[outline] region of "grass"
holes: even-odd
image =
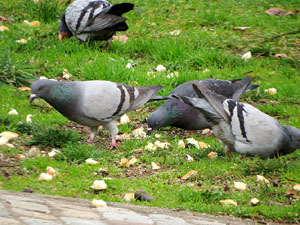
[[[65,68],[73,75],[71,80],[89,80],[102,79],[134,85],[152,85],[161,84],[165,88],[158,94],[166,95],[177,86],[187,81],[212,78],[223,79],[235,79],[243,77],[245,72],[252,71],[249,75],[261,88],[243,96],[242,101],[249,102],[286,125],[300,127],[299,107],[300,97],[299,33],[270,39],[278,34],[299,30],[299,15],[285,16],[271,16],[264,13],[270,7],[279,7],[290,11],[300,7],[299,1],[294,0],[286,1],[273,0],[217,1],[182,0],[178,1],[131,0],[138,9],[127,13],[129,31],[118,34],[127,35],[129,39],[126,44],[114,41],[107,51],[101,50],[105,42],[82,43],[74,38],[61,42],[57,41],[57,30],[60,16],[67,6],[65,1],[59,2],[46,0],[36,5],[33,1],[17,0],[2,0],[0,4],[0,15],[8,18],[8,22],[0,21],[0,25],[8,26],[9,31],[0,32],[0,132],[8,130],[18,133],[21,137],[13,141],[16,148],[0,147],[2,176],[0,188],[19,191],[30,188],[39,193],[123,202],[123,195],[142,188],[155,199],[150,202],[132,201],[133,204],[181,209],[214,214],[225,214],[262,220],[271,220],[284,223],[290,222],[299,223],[300,202],[285,195],[296,183],[300,183],[300,172],[299,167],[300,151],[275,159],[242,158],[235,153],[231,160],[226,156],[219,141],[213,137],[204,137],[200,132],[190,135],[184,130],[167,128],[153,132],[150,136],[143,139],[130,139],[121,141],[119,150],[108,150],[103,147],[110,142],[109,132],[99,130],[96,143],[91,145],[85,144],[87,129],[70,122],[42,100],[37,100],[30,106],[28,99],[30,93],[18,90],[19,86],[30,86],[31,81],[40,77],[62,79],[62,72]],[[131,120],[130,124],[118,126],[122,133],[131,133],[133,129],[146,125],[147,116],[164,102],[149,103],[137,111],[128,114]],[[45,154],[55,147],[62,151],[57,159],[39,156],[17,161],[17,154],[26,154],[31,146],[27,143],[35,143]],[[192,146],[182,149],[177,148],[178,140],[192,137],[210,144],[210,149],[198,150]],[[171,143],[170,149],[153,151],[143,150],[148,141],[153,143],[157,139]],[[109,189],[102,192],[94,192],[89,188],[95,179],[103,179],[106,175],[114,179],[106,181]],[[44,171],[48,165],[58,170],[58,175],[49,182],[38,181],[39,174]],[[139,160],[133,167],[127,168],[120,167],[119,162],[122,158],[134,156]],[[234,190],[233,181],[240,181],[248,184],[247,190],[243,192]],[[238,202],[238,207],[223,206],[218,202],[223,199],[232,199]],[[191,170],[196,170],[199,174],[186,182],[179,178]],[[256,182],[256,175],[263,175],[271,181],[271,186]],[[83,162],[90,157],[100,162],[98,166],[90,166]],[[34,28],[22,23],[24,20],[41,22],[40,26]],[[151,74],[160,63],[168,69],[164,72]],[[272,97],[263,91],[272,87],[277,88],[277,94]],[[241,59],[241,54],[252,51],[252,58],[246,61]],[[254,196],[262,202],[257,206],[251,206],[249,202]],[[217,152],[219,157],[215,159],[208,159],[207,154],[212,151]],[[151,169],[151,161],[161,165],[161,169],[156,171]],[[168,80],[167,75],[176,70],[180,75]],[[33,123],[29,124],[25,122],[27,114],[32,114]],[[238,26],[250,26],[246,31],[233,30]],[[12,108],[18,111],[19,115],[7,115]],[[27,40],[27,45],[14,42],[22,38]],[[174,30],[182,31],[177,37],[169,34]],[[186,153],[194,158],[193,162],[186,161]],[[275,54],[286,54],[287,58],[275,58]],[[131,70],[125,67],[129,62],[135,65]],[[9,156],[10,161],[4,161],[3,155]],[[105,168],[107,173],[98,172],[100,168]],[[160,134],[161,138],[155,138],[155,134]],[[9,164],[17,167],[4,167]]]

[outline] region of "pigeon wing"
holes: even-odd
[[[87,24],[87,25],[82,31],[83,33],[94,32],[100,31],[114,26],[118,24],[122,23],[126,21],[126,18],[110,14],[100,14]]]
[[[193,87],[199,98],[203,98],[204,97],[208,102],[223,119],[228,122],[230,121],[230,118],[226,111],[225,112],[223,105],[223,101],[227,98],[223,96],[211,91],[204,85],[200,83],[195,83],[197,82],[193,83]]]

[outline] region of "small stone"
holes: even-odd
[[[161,168],[161,166],[157,165],[155,162],[151,162],[152,170],[157,170]]]
[[[252,198],[250,201],[251,205],[254,206],[258,205],[260,202],[257,198]]]
[[[30,157],[34,157],[40,154],[40,149],[39,149],[36,147],[31,147],[28,152],[28,156]]]
[[[223,205],[229,205],[238,206],[237,202],[234,202],[236,201],[229,199],[225,199],[227,200],[220,200],[220,203]]]
[[[99,207],[107,207],[107,203],[105,201],[101,200],[99,200],[93,199],[91,202],[92,206],[96,208]]]
[[[107,185],[104,180],[95,180],[92,186],[91,187],[92,189],[97,190],[103,190],[107,189]]]
[[[18,115],[18,114],[17,110],[13,109],[9,111],[8,114],[11,115]]]
[[[41,173],[39,177],[39,180],[43,180],[48,181],[52,180],[53,176],[47,173]]]
[[[247,184],[242,182],[234,182],[234,185],[233,185],[235,189],[242,191],[245,191],[247,187]]]
[[[218,157],[217,153],[215,152],[210,152],[207,156],[208,158],[213,159]]]

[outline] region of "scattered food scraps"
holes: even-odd
[[[42,180],[49,181],[53,179],[53,176],[47,173],[41,173],[39,177],[39,180]]]
[[[99,200],[93,199],[91,202],[92,206],[96,208],[101,207],[102,208],[107,207],[107,203],[105,201],[101,200]]]
[[[28,123],[32,123],[32,119],[31,119],[33,115],[32,114],[28,114],[26,117],[26,122]]]
[[[11,115],[18,115],[18,114],[17,110],[13,109],[9,111],[8,114]]]
[[[121,116],[120,121],[120,122],[122,125],[127,124],[130,122],[130,119],[128,115],[126,114],[125,114]]]
[[[89,158],[84,161],[89,165],[98,165],[99,163],[99,162],[91,158]]]
[[[263,176],[261,175],[256,175],[256,182],[263,182],[267,184],[270,184],[270,181]]]
[[[161,166],[157,165],[155,162],[151,162],[152,170],[157,170],[161,168]]]
[[[16,43],[25,44],[27,43],[27,40],[25,39],[19,39],[21,40],[16,40]]]
[[[156,67],[156,71],[161,72],[166,71],[166,67],[162,66],[164,65],[159,65]]]
[[[181,148],[185,148],[185,144],[183,140],[179,140],[178,143],[178,147]]]
[[[5,26],[0,26],[0,32],[7,31],[9,31],[9,28]]]
[[[125,201],[129,202],[135,199],[134,195],[136,194],[132,193],[126,193],[123,198]]]
[[[234,183],[233,187],[238,190],[243,191],[245,191],[247,187],[247,184],[242,182],[234,182]]]
[[[104,180],[95,180],[93,184],[90,188],[94,189],[95,190],[103,190],[107,189],[107,185]]]
[[[229,205],[238,206],[237,202],[234,202],[236,201],[229,199],[225,199],[227,200],[220,200],[220,203],[223,205]]]
[[[252,55],[250,51],[247,52],[240,57],[244,60],[247,60],[253,57],[252,56]]]
[[[250,201],[251,205],[254,206],[258,205],[260,202],[257,198],[252,198]]]
[[[197,171],[193,170],[190,171],[186,174],[181,177],[182,180],[186,180],[192,177],[193,176],[197,175],[199,173]]]

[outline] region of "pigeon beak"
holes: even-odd
[[[39,97],[35,94],[31,94],[30,97],[30,103],[32,103],[34,99],[38,98]]]
[[[65,39],[68,35],[68,33],[66,32],[58,32],[58,40],[61,41]]]

